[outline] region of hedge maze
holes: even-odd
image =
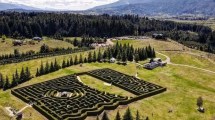
[[[163,87],[147,82],[136,78],[132,76],[129,76],[119,72],[109,69],[98,69],[100,70],[96,70],[88,72],[87,74],[102,80],[108,83],[112,83],[114,85],[130,92],[136,95],[140,95],[152,92],[157,90],[164,89]]]
[[[96,70],[84,73],[79,73],[78,75],[82,75],[86,74],[95,77],[119,87],[132,93],[138,96],[132,98],[111,94],[104,92],[99,91],[86,85],[85,85],[78,80],[76,75],[74,75],[71,75],[59,78],[44,82],[29,86],[12,90],[12,94],[19,98],[28,103],[33,103],[33,107],[42,114],[46,117],[51,120],[63,120],[61,119],[70,120],[82,120],[89,116],[95,116],[101,114],[105,110],[111,110],[115,109],[120,105],[126,105],[132,102],[154,95],[164,92],[166,89],[160,86],[137,79],[131,76],[126,75],[110,69],[99,69],[101,70]]]

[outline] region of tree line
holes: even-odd
[[[115,120],[149,120],[149,119],[148,115],[147,117],[140,117],[139,111],[136,112],[136,114],[135,118],[133,117],[131,112],[129,108],[128,108],[122,117],[119,112],[119,110],[117,113],[114,119]],[[99,119],[98,115],[96,120],[110,120],[110,119],[107,114],[108,113],[104,112],[102,117],[103,118]]]
[[[139,17],[136,15],[111,16],[106,14],[97,16],[93,15],[82,15],[63,13],[65,14],[47,13],[34,13],[36,12],[28,13],[6,12],[0,12],[0,35],[4,35],[15,38],[31,38],[34,36],[47,36],[52,37],[57,36],[57,38],[62,37],[77,37],[86,35],[92,37],[112,37],[130,35],[144,35],[150,32],[165,31],[167,35],[175,40],[179,40],[204,44],[213,48],[214,49],[215,38],[215,34],[210,27],[205,26],[196,24],[180,23],[175,22],[171,21],[163,21],[152,19],[145,17]],[[194,35],[193,33],[197,34],[195,40],[192,39]],[[174,37],[176,33],[181,35]]]
[[[106,43],[107,39],[106,38],[92,37],[84,37],[86,36],[82,37],[82,38],[79,42],[79,39],[78,41],[76,37],[73,41],[72,39],[72,41],[67,39],[66,41],[70,42],[72,44],[76,47],[92,47],[90,45],[94,43],[99,43],[97,44]]]
[[[37,52],[36,52],[32,50],[28,51],[24,53],[24,52],[21,53],[18,49],[14,49],[14,52],[9,54],[0,55],[0,60],[8,59],[13,58],[20,58],[28,56],[38,55],[48,53],[46,54],[50,53],[54,53],[63,52],[75,50],[77,48],[68,48],[70,47],[66,48],[57,48],[59,47],[55,48],[52,48],[45,44],[44,44],[39,48],[41,49]],[[80,49],[82,49],[81,47]]]
[[[16,70],[12,77],[12,81],[10,83],[9,77],[7,76],[4,78],[2,74],[0,72],[0,89],[6,90],[14,87],[17,86],[17,85],[25,82],[28,81],[33,78],[30,71],[28,67],[27,66],[24,70],[23,66],[20,73],[18,73],[18,70]]]

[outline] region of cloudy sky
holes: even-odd
[[[83,10],[87,9],[100,5],[111,3],[119,0],[0,0],[0,2],[7,3],[23,4],[26,5],[39,8],[46,9],[51,9],[68,10]]]

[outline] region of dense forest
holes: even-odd
[[[155,32],[160,31],[166,35],[166,36],[183,43],[188,46],[196,46],[200,49],[205,51],[214,52],[215,40],[215,33],[208,27],[194,24],[178,23],[170,21],[161,21],[144,17],[140,17],[136,15],[110,16],[106,14],[98,16],[90,15],[79,15],[64,13],[66,14],[50,13],[28,13],[6,12],[0,12],[0,35],[4,35],[15,38],[31,38],[35,36],[45,36],[56,37],[56,38],[72,36],[75,37],[79,36],[102,37],[111,37],[129,35],[144,35],[151,32]]]

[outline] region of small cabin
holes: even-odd
[[[33,37],[32,40],[39,41],[44,40],[40,37]]]

